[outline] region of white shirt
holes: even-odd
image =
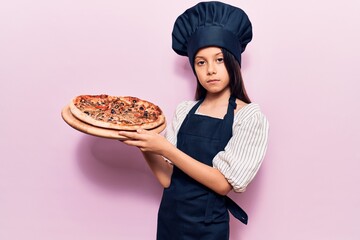
[[[266,118],[262,113],[258,104],[250,103],[241,108],[234,116],[233,129],[233,135],[226,146],[224,150],[219,152],[213,159],[213,167],[219,170],[225,177],[232,186],[235,192],[244,192],[247,186],[255,176],[259,169],[266,153],[268,138],[269,124]],[[164,136],[174,145],[176,146],[177,140],[177,134],[183,121],[190,110],[196,103],[196,101],[184,101],[178,105],[172,123],[168,125]]]

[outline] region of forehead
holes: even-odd
[[[205,47],[207,48],[203,48],[198,51],[195,57],[203,57],[212,56],[220,54],[222,54],[221,48],[217,47]]]

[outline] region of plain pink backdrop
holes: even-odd
[[[198,1],[156,1],[72,0],[55,1],[35,0],[13,0],[0,2],[0,68],[1,106],[0,143],[1,150],[0,169],[0,240],[76,240],[155,239],[156,216],[161,194],[161,189],[136,149],[124,146],[118,141],[93,137],[74,130],[61,119],[60,111],[75,95],[105,93],[117,95],[134,95],[160,104],[170,122],[176,106],[182,100],[192,99],[195,87],[193,75],[186,59],[175,54],[171,49],[171,36],[172,24],[177,16]],[[360,240],[358,218],[360,214],[360,173],[360,130],[359,97],[360,27],[359,2],[354,0],[340,1],[226,1],[226,2],[242,7],[253,21],[254,38],[243,55],[243,74],[249,94],[254,102],[258,102],[271,123],[269,151],[259,173],[244,194],[231,194],[249,214],[249,224],[245,226],[231,219],[231,239],[262,240],[266,239],[285,240]]]

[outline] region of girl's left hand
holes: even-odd
[[[120,131],[118,134],[127,138],[121,141],[126,144],[130,146],[134,146],[138,147],[141,151],[146,152],[150,152],[155,153],[163,156],[163,152],[170,143],[162,136],[160,134],[145,130],[140,128],[135,132]]]

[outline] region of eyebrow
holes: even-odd
[[[200,55],[198,55],[194,57],[196,58],[194,59],[199,58],[206,58]],[[215,54],[213,55],[216,56],[222,54],[223,54],[221,51]]]

